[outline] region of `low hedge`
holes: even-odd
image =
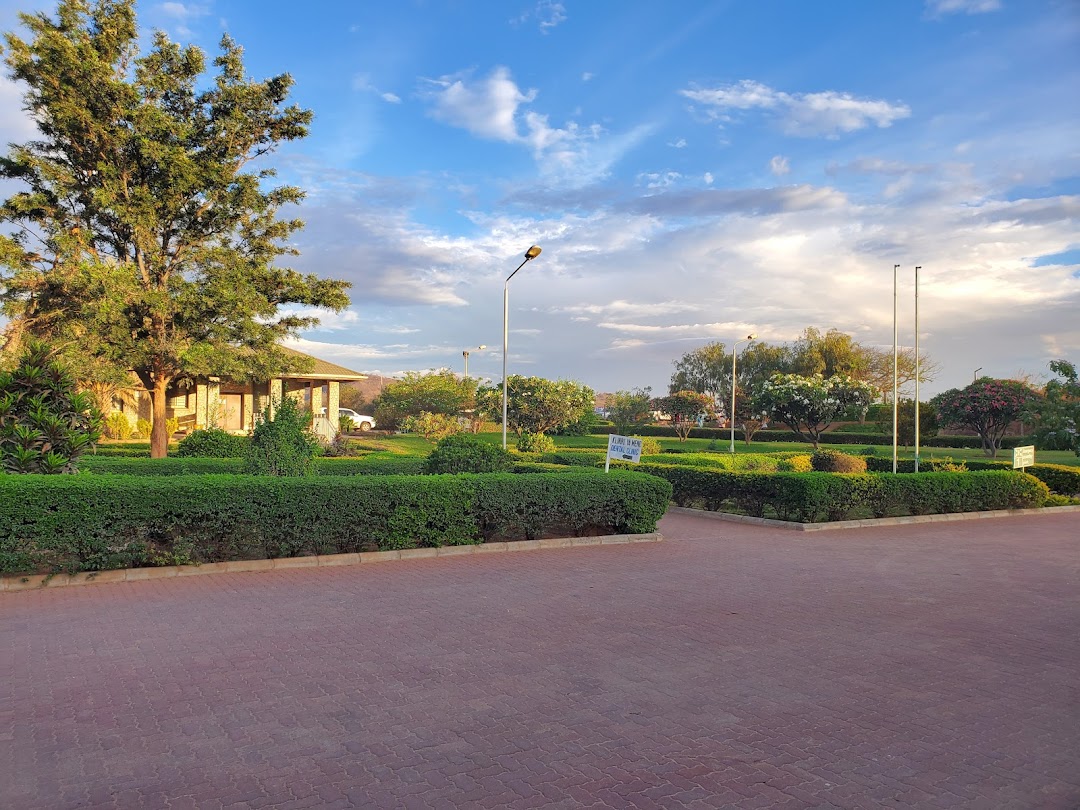
[[[309,477],[302,478],[214,475],[186,476],[0,476],[0,573],[65,572],[453,545],[554,536],[653,532],[670,499],[671,486],[663,479],[626,472],[582,472],[572,475],[516,475],[508,473],[477,475]]]
[[[753,516],[774,516],[783,520],[814,522],[845,520],[865,511],[875,518],[897,513],[928,514],[994,510],[1040,506],[1050,495],[1046,485],[1032,476],[1008,471],[971,472],[963,474],[930,472],[900,476],[866,474],[733,472],[673,465],[643,464],[638,470],[669,480],[673,487],[673,499],[679,506],[698,506],[714,511],[732,507]]]
[[[892,446],[892,435],[876,433],[848,433],[835,432],[822,434],[820,444],[833,444]],[[937,436],[921,440],[920,446],[982,449],[981,440],[976,436]],[[788,430],[762,429],[753,433],[753,442],[804,442],[797,434]],[[729,440],[731,435],[730,428],[692,428],[688,438]],[[674,428],[667,426],[646,426],[634,429],[636,434],[647,436],[677,438]],[[1011,436],[1002,438],[1001,447],[1007,449],[1031,443],[1031,438]],[[612,433],[614,429],[596,428],[592,435],[605,435]],[[743,432],[736,427],[735,437],[737,441],[743,441]]]
[[[1025,472],[1037,478],[1047,485],[1050,491],[1062,495],[1071,496],[1080,494],[1080,467],[1050,464],[1036,464],[1026,468]],[[969,471],[1003,470],[1012,471],[1012,463],[1008,461],[978,460],[964,460],[954,461],[938,459],[919,459],[920,471],[938,471],[944,466],[965,465]],[[866,457],[867,467],[871,472],[892,473],[892,458],[874,457]],[[914,459],[904,459],[897,462],[897,473],[914,473]]]
[[[244,469],[244,460],[233,458],[187,457],[170,457],[162,459],[138,458],[117,458],[85,457],[79,461],[82,472],[97,474],[171,476],[217,474],[242,474]],[[373,454],[365,457],[318,457],[313,461],[316,475],[348,476],[357,475],[419,475],[425,459],[420,458]]]

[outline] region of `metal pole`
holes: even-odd
[[[464,363],[464,378],[468,379],[469,376],[468,371],[468,365],[469,351],[465,350],[463,351]]]
[[[732,386],[731,409],[729,416],[730,422],[730,454],[735,455],[735,420],[736,398],[736,361],[738,340],[733,347],[732,360]]]
[[[914,419],[915,472],[919,473],[920,449],[920,380],[919,331],[919,272],[922,266],[915,266],[915,280],[914,312],[915,324],[915,392]]]
[[[893,438],[892,472],[897,474],[898,434],[898,401],[897,397],[898,379],[897,310],[897,272],[900,265],[896,264],[894,268],[893,303],[893,388],[892,392],[893,406],[893,418],[892,422]]]
[[[510,279],[508,277],[504,285],[503,308],[503,361],[502,422],[502,448],[505,450],[507,446],[507,360],[508,338],[508,284]]]

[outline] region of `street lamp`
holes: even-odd
[[[893,443],[892,456],[892,473],[897,474],[898,440],[898,354],[897,331],[897,271],[901,265],[895,263],[894,267],[893,302],[893,375],[892,398],[893,409],[892,422]]]
[[[508,339],[508,283],[526,263],[540,255],[542,249],[534,244],[525,252],[523,261],[507,278],[504,284],[503,309],[503,381],[502,404],[502,446],[505,451],[507,445],[507,361]]]
[[[977,382],[978,378],[979,372],[983,370],[983,367],[979,367],[974,370],[973,375],[973,382]]]
[[[730,453],[735,454],[735,421],[736,395],[737,386],[736,383],[736,349],[740,343],[747,343],[752,341],[756,338],[754,334],[749,334],[745,340],[736,341],[733,346],[732,367],[732,386],[731,409],[729,416],[730,422]]]
[[[468,359],[471,351],[478,350],[483,350],[487,348],[486,345],[481,344],[472,350],[463,350],[464,366],[464,378],[469,379],[468,364]]]
[[[919,331],[919,272],[922,266],[915,266],[914,271],[915,292],[914,299],[915,343],[915,392],[914,415],[914,445],[915,449],[914,472],[919,473],[920,451],[920,382]]]

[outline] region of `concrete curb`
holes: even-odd
[[[73,575],[61,574],[0,577],[0,591],[21,591],[43,588],[67,587],[126,581],[144,581],[184,576],[322,567],[334,567],[414,559],[607,545],[658,542],[664,539],[661,533],[655,532],[642,534],[555,538],[526,541],[497,542],[475,545],[448,546],[317,556],[221,562],[198,565],[172,566],[110,570],[97,572],[83,572]]]
[[[947,522],[1048,514],[1075,513],[1080,512],[1080,505],[962,513],[956,513],[855,520],[808,524],[761,518],[675,506],[669,506],[668,513],[692,515],[721,521],[748,524],[800,532],[813,532],[863,528],[896,526],[912,524]]]

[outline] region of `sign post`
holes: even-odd
[[[1017,447],[1013,449],[1013,469],[1022,469],[1035,464],[1035,445]]]
[[[609,471],[611,459],[639,464],[642,446],[642,439],[612,434],[609,437],[609,441],[605,463],[605,473]]]

